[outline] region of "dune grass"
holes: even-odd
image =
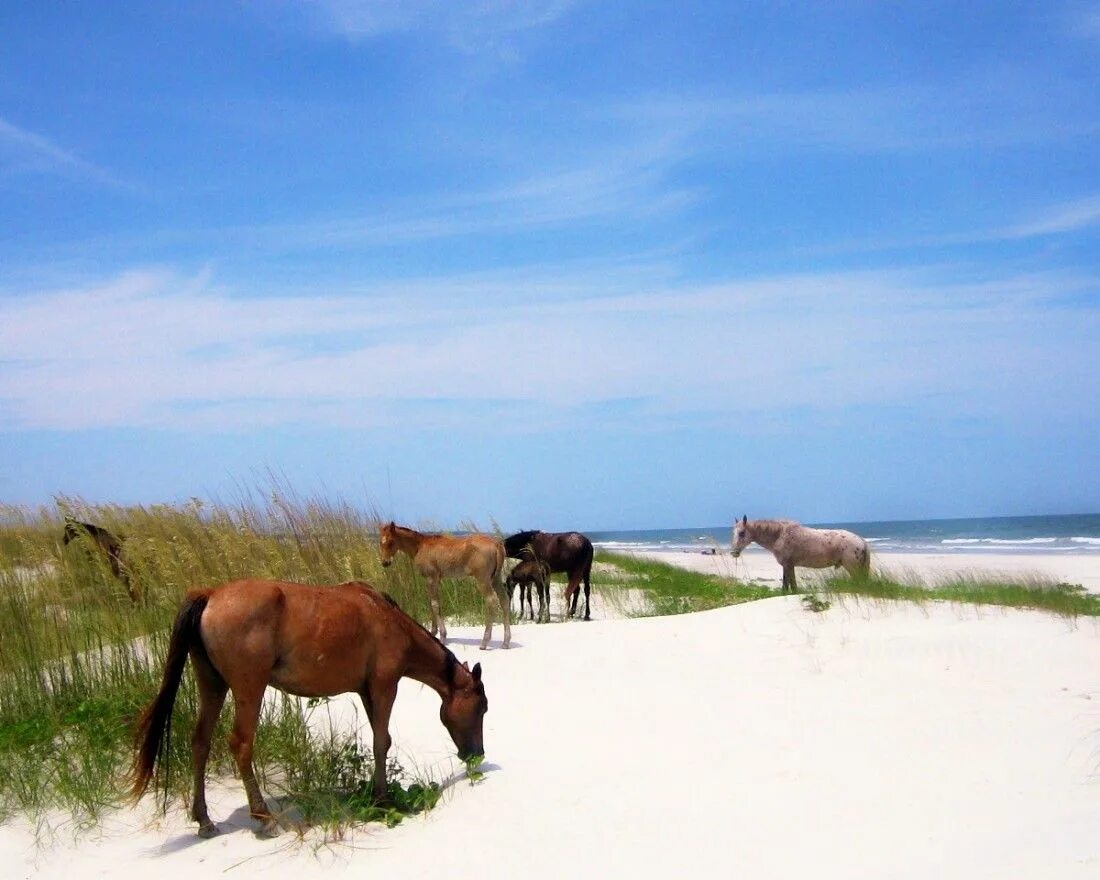
[[[238,503],[142,507],[91,506],[69,498],[44,508],[0,507],[0,701],[0,820],[17,813],[40,819],[50,813],[80,825],[94,823],[105,809],[124,803],[135,719],[157,690],[169,630],[184,592],[192,586],[212,586],[241,577],[265,577],[318,584],[365,580],[390,593],[414,618],[428,620],[427,595],[404,557],[387,570],[379,565],[376,518],[345,505],[295,497],[279,486],[264,492],[248,492]],[[257,738],[257,773],[313,807],[302,811],[321,825],[339,816],[326,806],[340,799],[323,793],[364,791],[345,764],[370,757],[353,736],[340,740],[314,734],[304,701],[291,699],[266,703]],[[190,735],[197,709],[192,678],[187,674],[178,697],[166,767],[169,797],[180,802],[189,792]],[[61,543],[65,513],[105,527],[123,538],[125,560],[142,599],[134,603],[95,547]],[[444,582],[444,605],[450,620],[481,620],[482,599],[471,582]],[[405,778],[394,795],[412,813],[435,803],[429,781]],[[232,710],[226,709],[214,739],[209,775],[231,775],[234,767],[225,742]],[[375,817],[393,824],[395,815]]]
[[[926,579],[914,574],[890,578],[878,572],[864,578],[841,575],[802,579],[809,589],[803,593],[803,603],[808,610],[822,612],[829,607],[828,597],[845,595],[872,599],[916,602],[945,601],[969,604],[1039,610],[1065,617],[1100,616],[1100,595],[1087,593],[1081,585],[1061,583],[1039,576],[1022,576],[1012,581],[975,571],[937,580]],[[782,595],[778,590],[755,584],[747,584],[735,579],[702,574],[643,557],[600,551],[597,560],[615,568],[613,572],[603,572],[598,584],[604,596],[614,604],[614,592],[629,589],[645,593],[645,608],[633,616],[653,616],[697,611]]]
[[[762,599],[775,595],[774,591],[765,587],[691,571],[638,556],[602,551],[596,553],[596,561],[613,567],[615,573],[605,570],[597,579],[602,595],[614,604],[614,591],[625,589],[640,591],[644,595],[645,603],[643,609],[630,612],[630,616],[659,616],[700,611]]]
[[[822,594],[845,595],[876,599],[916,602],[944,601],[968,604],[1039,610],[1070,618],[1081,616],[1100,616],[1100,595],[1088,593],[1081,585],[1062,583],[1040,577],[1022,577],[1013,581],[974,572],[931,581],[912,575],[890,578],[876,572],[865,578],[854,578],[846,575],[829,577],[821,581],[818,589]]]

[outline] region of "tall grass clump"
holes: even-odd
[[[194,586],[213,586],[238,578],[270,578],[318,585],[363,579],[390,593],[414,618],[428,619],[427,599],[410,565],[399,563],[384,571],[378,559],[376,518],[345,504],[297,497],[280,485],[264,491],[246,491],[235,504],[192,501],[184,504],[129,507],[87,504],[76,498],[60,498],[54,506],[32,508],[0,505],[0,690],[0,820],[17,813],[40,817],[58,810],[80,823],[94,822],[105,808],[122,803],[136,717],[157,691],[170,628],[185,591]],[[298,701],[288,700],[265,709],[258,735],[258,773],[276,773],[276,763],[294,768],[326,760],[334,741],[313,736]],[[190,786],[190,734],[198,707],[191,676],[186,674],[177,702],[172,743],[166,762],[171,796],[182,797]],[[133,602],[125,586],[114,577],[104,556],[80,540],[62,545],[64,515],[103,526],[122,538],[125,563],[139,599]],[[475,620],[481,615],[481,599],[472,583],[447,584],[447,611],[450,617]],[[225,744],[227,717],[215,737],[210,774],[232,773],[233,764]],[[267,739],[292,744],[284,752],[261,751]]]

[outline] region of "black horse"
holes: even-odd
[[[112,573],[126,587],[131,599],[135,601],[139,598],[132,583],[124,558],[121,540],[107,529],[97,525],[79,521],[70,516],[65,516],[63,544],[67,545],[73,540],[91,551],[95,546],[105,554]]]
[[[552,573],[567,573],[568,583],[565,595],[567,613],[570,617],[576,615],[579,595],[579,586],[582,579],[584,583],[585,603],[585,620],[590,620],[590,576],[594,553],[592,542],[584,535],[578,532],[552,533],[532,530],[519,532],[508,537],[504,540],[506,555],[511,558],[541,560],[549,565]]]

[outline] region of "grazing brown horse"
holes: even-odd
[[[508,602],[510,608],[516,585],[520,587],[520,620],[523,616],[525,594],[531,620],[536,620],[532,599],[532,584],[536,589],[539,601],[538,623],[549,621],[549,598],[550,566],[542,560],[525,559],[516,564],[507,577],[505,583],[508,595]]]
[[[568,580],[565,596],[568,616],[576,616],[580,583],[583,578],[585,598],[585,620],[590,620],[590,577],[594,553],[591,541],[579,532],[551,533],[533,530],[519,532],[504,539],[505,551],[508,557],[518,559],[535,558],[546,562],[553,573],[567,572]]]
[[[483,754],[483,719],[488,707],[479,663],[471,670],[389,598],[366,583],[353,582],[327,588],[259,580],[242,580],[215,589],[191,590],[182,604],[174,624],[160,691],[139,719],[131,794],[140,799],[153,777],[158,757],[166,750],[173,705],[188,655],[195,671],[200,704],[193,738],[194,790],[191,817],[199,824],[198,835],[208,837],[218,833],[208,814],[205,796],[205,772],[212,735],[228,690],[232,692],[236,715],[229,741],[247,795],[251,815],[261,823],[261,832],[274,833],[277,826],[263,799],[253,770],[252,754],[263,695],[268,684],[296,696],[317,697],[353,692],[360,695],[373,731],[373,792],[376,802],[387,799],[386,758],[391,742],[388,725],[400,678],[408,677],[432,687],[442,698],[440,717],[463,759]]]
[[[810,528],[791,520],[749,520],[744,516],[733,528],[732,557],[737,558],[743,549],[754,541],[772,552],[783,569],[782,592],[797,590],[795,572],[796,566],[816,568],[844,567],[852,577],[864,576],[869,572],[870,556],[867,542],[860,536],[847,530]]]
[[[74,541],[91,551],[95,547],[105,555],[112,573],[127,589],[132,601],[138,601],[140,595],[133,584],[124,558],[121,540],[107,529],[97,525],[79,521],[66,514],[63,537],[63,544],[67,546],[70,542]]]
[[[447,640],[446,629],[440,606],[440,584],[442,579],[469,576],[476,580],[485,602],[485,628],[480,648],[486,649],[491,638],[494,612],[502,617],[504,628],[503,648],[510,647],[510,604],[503,604],[501,577],[504,561],[504,548],[500,541],[486,535],[477,534],[459,537],[423,533],[391,522],[380,529],[380,555],[383,566],[389,566],[397,552],[403,552],[410,557],[419,573],[426,579],[432,618],[432,635],[438,633],[441,640]]]

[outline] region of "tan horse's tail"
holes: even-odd
[[[172,631],[160,689],[157,695],[140,716],[137,726],[134,762],[131,775],[131,797],[136,801],[146,792],[159,760],[163,767],[170,743],[172,711],[190,648],[195,645],[201,645],[200,622],[212,590],[194,590],[189,592],[178,613]]]
[[[494,562],[494,569],[492,573],[492,582],[499,592],[502,584],[502,579],[504,564],[506,557],[504,544],[499,541],[496,544],[496,550]]]

